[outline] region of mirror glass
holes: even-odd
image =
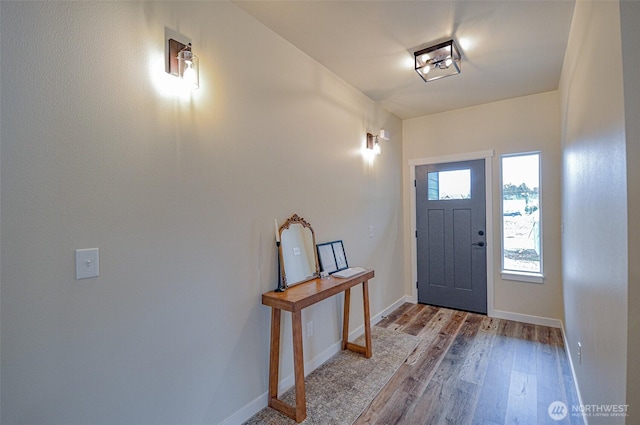
[[[310,224],[295,214],[279,228],[281,242],[280,249],[283,285],[285,287],[313,279],[319,276],[319,270],[317,257],[317,253],[315,247],[315,236]]]

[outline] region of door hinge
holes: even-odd
[[[416,288],[418,288],[418,282],[416,282]]]
[[[415,234],[415,238],[418,238],[418,232],[416,229]]]
[[[417,187],[417,182],[414,178],[414,187]]]

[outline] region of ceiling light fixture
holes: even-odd
[[[415,70],[425,82],[433,81],[438,79],[457,74],[461,72],[461,56],[457,46],[453,39],[436,45],[422,49],[418,51],[414,52],[415,62]]]

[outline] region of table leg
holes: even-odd
[[[306,398],[305,393],[304,370],[303,344],[302,328],[301,311],[294,311],[292,315],[293,347],[294,355],[294,365],[295,387],[296,396],[295,417],[296,422],[300,422],[306,418]]]
[[[296,402],[295,406],[291,406],[284,402],[278,399],[279,362],[280,340],[281,310],[276,308],[272,308],[271,338],[270,349],[269,378],[269,394],[268,405],[298,422],[302,422],[306,417],[306,402],[304,376],[304,363],[302,343],[302,332],[301,311],[292,313],[293,348],[294,352],[294,374],[295,380]]]
[[[349,331],[349,324],[350,302],[350,287],[344,291],[344,309],[343,322],[342,345],[342,350],[347,350]]]
[[[363,281],[363,293],[364,315],[365,339],[365,348],[366,346],[365,357],[369,359],[372,355],[371,325],[370,315],[369,300],[368,281]]]
[[[271,341],[270,352],[269,375],[269,404],[271,405],[271,399],[277,399],[278,393],[279,367],[280,332],[281,318],[281,310],[276,308],[272,308],[271,327]]]
[[[342,346],[343,350],[346,349],[362,354],[368,359],[372,356],[371,326],[370,319],[369,304],[368,281],[363,281],[363,301],[364,317],[365,339],[365,345],[363,346],[352,343],[348,341],[349,307],[350,309],[350,289],[345,290],[345,300],[343,326],[343,337]]]

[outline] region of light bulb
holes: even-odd
[[[197,87],[197,76],[196,72],[193,67],[193,63],[190,61],[185,61],[185,68],[183,74],[183,79],[187,85],[194,86],[192,87]]]
[[[193,90],[197,89],[199,86],[199,81],[198,58],[191,52],[191,43],[179,52],[177,57],[179,65],[178,76],[182,79],[184,87]]]

